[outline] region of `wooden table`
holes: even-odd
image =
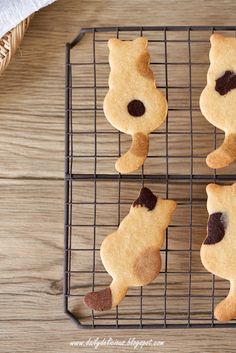
[[[0,353],[21,352],[57,352],[72,352],[80,348],[69,347],[71,341],[108,337],[123,339],[130,337],[146,339],[158,339],[165,341],[165,345],[156,349],[150,346],[142,351],[179,352],[234,352],[236,342],[235,329],[177,330],[96,331],[78,330],[63,312],[63,222],[64,126],[64,43],[73,39],[81,26],[139,25],[235,25],[236,2],[228,0],[223,1],[133,1],[95,0],[91,1],[69,0],[58,0],[57,2],[36,14],[28,30],[21,48],[14,57],[8,69],[0,79],[0,105],[1,123],[0,153],[1,227],[0,231],[1,241],[0,251],[1,273],[0,305],[1,309],[0,328]],[[129,347],[105,347],[99,350],[112,352],[117,349],[121,352],[131,351]],[[83,352],[92,352],[95,348],[84,347]]]

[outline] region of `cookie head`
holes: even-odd
[[[120,66],[124,60],[125,59],[134,65],[136,65],[137,61],[139,58],[139,56],[144,54],[145,53],[149,58],[148,50],[147,52],[148,40],[144,37],[139,37],[132,41],[123,41],[116,38],[113,38],[108,41],[109,55],[109,59],[110,65],[112,70],[119,70],[118,66],[116,65]],[[123,57],[124,53],[126,54],[126,58]]]
[[[236,183],[232,185],[223,185],[213,184],[213,183],[208,185],[206,189],[207,195],[207,207],[209,214],[210,215],[217,212],[221,212],[223,213],[225,212],[230,213],[233,208],[236,208]]]
[[[213,34],[210,39],[211,43],[211,47],[209,56],[210,60],[210,65],[207,76],[207,84],[200,97],[200,106],[203,114],[212,124],[226,132],[236,132],[235,106],[236,102],[236,38],[225,37],[219,34]]]
[[[156,227],[157,224],[166,227],[166,224],[170,222],[171,217],[173,213],[176,208],[176,202],[172,200],[165,200],[153,194],[151,190],[146,187],[143,187],[140,192],[139,196],[133,203],[131,210],[133,214],[137,214],[138,217],[142,217],[143,214],[150,224],[150,227]]]

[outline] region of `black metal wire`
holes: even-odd
[[[140,328],[144,327],[143,326],[143,288],[141,285],[140,290]],[[141,180],[141,186],[144,187],[144,165],[142,165],[141,170],[141,175],[142,179]],[[143,34],[143,29],[141,26],[140,31],[140,35],[142,38]]]
[[[194,154],[193,137],[199,135],[209,135],[213,140],[216,148],[216,137],[223,134],[214,128],[210,131],[197,131],[193,126],[193,113],[200,110],[192,105],[192,90],[204,88],[193,85],[192,79],[192,69],[196,66],[208,66],[209,62],[193,62],[191,55],[191,49],[192,43],[209,43],[206,39],[192,39],[192,32],[201,32],[228,31],[236,31],[236,26],[218,26],[214,27],[202,26],[166,26],[157,26],[135,27],[126,27],[83,28],[75,39],[66,45],[65,81],[65,217],[64,232],[65,236],[64,269],[64,308],[69,317],[81,328],[95,328],[99,329],[112,328],[121,329],[150,328],[179,328],[236,327],[236,320],[223,324],[215,321],[214,314],[215,298],[223,298],[224,294],[219,294],[219,287],[216,294],[216,277],[208,273],[193,269],[193,255],[199,253],[199,249],[193,248],[193,230],[199,230],[204,236],[205,224],[199,224],[193,220],[194,210],[194,205],[205,207],[205,199],[195,197],[193,193],[193,185],[198,184],[205,185],[209,182],[234,182],[236,174],[217,174],[216,169],[210,174],[200,174],[194,173],[193,164],[195,158],[204,161],[205,156]],[[161,174],[150,174],[145,172],[145,165],[139,174],[132,174],[128,175],[99,173],[98,168],[98,158],[118,158],[121,154],[121,133],[116,131],[101,131],[97,129],[97,121],[98,113],[102,111],[97,102],[97,92],[102,89],[106,91],[109,86],[97,84],[97,68],[101,65],[108,65],[108,63],[96,60],[97,44],[108,40],[98,38],[97,34],[104,33],[108,36],[112,33],[118,38],[125,32],[129,34],[145,35],[149,31],[153,32],[152,37],[149,41],[153,45],[163,45],[164,51],[164,62],[152,61],[151,65],[164,65],[165,81],[164,85],[158,87],[164,89],[168,101],[170,89],[179,90],[183,89],[188,90],[189,98],[189,105],[183,108],[171,107],[168,112],[188,112],[190,128],[189,132],[170,131],[168,116],[166,120],[165,131],[155,131],[150,135],[165,136],[165,155],[153,155],[147,158],[165,158],[165,172]],[[165,185],[165,195],[167,199],[170,195],[170,186],[189,185],[189,198],[178,199],[178,206],[186,206],[189,210],[189,219],[185,223],[169,225],[169,232],[173,229],[178,229],[190,236],[186,248],[173,248],[168,240],[169,234],[166,230],[166,247],[160,251],[166,256],[160,276],[163,276],[163,281],[155,285],[160,291],[150,295],[143,287],[137,294],[127,294],[127,298],[134,300],[139,300],[139,312],[137,317],[130,317],[131,307],[126,314],[116,306],[115,312],[98,315],[92,311],[89,319],[74,313],[70,301],[77,298],[79,301],[83,297],[82,286],[75,286],[80,292],[73,293],[74,285],[71,280],[72,276],[91,276],[91,287],[93,291],[99,283],[96,277],[107,272],[96,267],[96,259],[100,251],[97,241],[97,233],[101,228],[116,229],[121,220],[121,208],[131,203],[122,199],[122,182],[131,183],[139,182],[142,186],[146,183],[161,183]],[[84,36],[89,33],[92,37],[92,62],[71,62],[71,52],[79,43]],[[169,149],[169,138],[173,135],[184,135],[190,137],[190,147],[188,155],[171,155]],[[118,187],[117,201],[108,202],[98,200],[97,182],[113,181]],[[118,145],[117,154],[111,154],[107,155],[99,153],[97,146],[97,139],[100,134],[104,134],[108,136],[118,136]],[[93,90],[94,100],[93,106],[80,108],[73,107],[72,90]],[[73,84],[73,70],[84,65],[90,66],[93,73],[93,84],[77,86]],[[188,55],[183,62],[169,62],[168,57],[168,43],[185,43],[188,47]],[[169,85],[169,74],[168,69],[173,65],[184,65],[188,73],[189,83],[182,86],[180,81],[173,85]],[[76,142],[74,137],[83,134],[94,136],[94,154],[75,153]],[[86,116],[90,111],[93,115],[94,131],[78,131],[74,129],[73,114],[80,113]],[[76,224],[73,214],[75,207],[81,205],[93,205],[93,224],[80,223]],[[117,207],[117,222],[105,224],[98,223],[97,211],[100,205],[112,206]],[[84,181],[93,185],[93,201],[83,202],[76,201],[76,194],[77,186]],[[169,293],[169,285],[172,277],[178,275],[185,276],[188,289],[185,294],[175,294]],[[189,159],[190,174],[170,174],[171,159]],[[203,292],[199,294],[193,293],[193,279],[203,275],[212,287],[209,294]],[[144,301],[146,299],[163,298],[163,307],[156,313],[157,307],[153,308],[152,318],[144,313]],[[178,270],[178,263],[175,269],[169,267],[169,256],[176,253],[188,258],[188,267]],[[92,258],[92,269],[77,268],[73,265],[72,254],[79,257],[83,254]],[[83,232],[85,228],[92,229],[93,235],[90,246],[86,248],[81,245],[74,245],[75,230],[78,237],[83,240]],[[93,173],[78,173],[75,167],[75,163],[85,159],[94,161]],[[194,298],[212,302],[209,307],[198,318],[192,307]],[[177,314],[171,313],[168,304],[170,299],[174,301],[180,299],[185,300],[186,310]],[[167,36],[172,32],[182,32],[186,34],[186,39],[171,39]],[[164,35],[162,40],[156,36],[153,40],[153,33]]]
[[[215,297],[215,285],[216,279],[215,281],[215,276],[216,275],[212,274],[212,315],[211,322],[212,320],[211,326],[214,327],[215,323],[214,315]],[[216,148],[217,143],[216,142],[216,135],[217,137],[216,127],[214,127],[214,131],[213,142],[214,140],[213,146],[214,151]],[[214,181],[212,182],[216,183],[216,169],[214,169]],[[213,26],[211,32],[213,35],[214,31],[214,27]]]
[[[95,280],[96,258],[96,254],[95,250],[96,246],[96,223],[97,215],[96,217],[97,201],[96,203],[97,197],[97,182],[96,178],[97,170],[97,133],[96,135],[97,129],[97,99],[96,78],[96,46],[95,42],[96,38],[96,32],[94,28],[93,33],[93,65],[94,87],[94,157],[95,155],[94,162],[94,212],[93,243],[93,266],[92,287],[92,291],[96,290],[95,289]],[[94,312],[92,309],[92,326],[94,329],[95,325]]]
[[[164,294],[164,324],[165,328],[167,325],[167,295],[168,275],[168,227],[166,230],[166,236],[165,257],[165,273]],[[165,90],[167,102],[169,97],[168,92],[168,54],[167,43],[167,39],[166,28],[164,31],[164,42],[165,62]],[[168,178],[169,172],[168,151],[168,115],[167,113],[166,122],[166,147],[165,145],[166,153],[166,199],[168,199],[169,193],[169,185]]]
[[[65,249],[64,254],[64,306],[65,313],[68,311],[68,275],[69,277],[68,270],[68,235],[69,229],[67,225],[69,224],[69,181],[65,179],[65,189],[64,196],[65,200],[64,211],[64,245]],[[69,134],[68,136],[69,128],[69,114],[68,110],[69,106],[69,74],[70,66],[69,68],[70,54],[70,47],[68,43],[66,46],[65,76],[65,107],[66,111],[65,122],[65,175],[68,175],[70,173],[69,168],[69,160],[67,157],[69,153]]]
[[[118,187],[118,217],[117,221],[118,221],[117,227],[119,226],[121,219],[121,183],[120,174],[119,172]],[[119,158],[121,155],[121,134],[119,130],[118,132],[118,150]],[[116,328],[120,327],[119,326],[119,310],[117,305],[116,307]],[[117,40],[119,37],[119,29],[117,26],[116,35]]]
[[[188,286],[189,284],[188,295],[188,327],[192,326],[191,325],[191,300],[192,278],[192,219],[193,213],[192,209],[193,197],[193,184],[192,180],[193,172],[193,134],[192,111],[192,88],[191,90],[192,83],[192,79],[191,56],[191,39],[190,28],[188,31],[188,55],[189,63],[188,67],[189,71],[189,108],[190,130],[190,157],[191,155],[190,162],[190,176],[189,203],[190,201],[189,209],[190,213],[189,214],[189,224],[190,222],[189,231],[189,281]]]

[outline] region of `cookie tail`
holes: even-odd
[[[125,173],[123,174],[129,173],[138,169],[142,166],[147,156],[149,147],[149,140],[148,136],[142,133],[137,133],[132,136],[132,143],[130,149],[123,155],[118,159],[115,165],[116,170],[120,173]]]
[[[84,298],[84,303],[90,308],[97,311],[103,311],[108,310],[114,307],[119,304],[126,294],[128,289],[122,282],[115,280],[114,279],[110,286],[100,291],[87,293]]]
[[[232,163],[236,158],[236,134],[226,134],[223,144],[217,149],[209,154],[207,157],[206,162],[209,167],[212,168],[216,169],[225,167]]]
[[[222,321],[227,321],[231,320],[236,317],[236,281],[231,281],[230,290],[228,296],[216,306],[214,313],[217,320]]]

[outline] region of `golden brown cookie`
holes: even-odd
[[[112,233],[105,238],[102,243],[100,252],[102,261],[107,272],[111,275],[113,279],[109,287],[100,291],[88,293],[84,298],[84,303],[89,307],[95,310],[101,311],[110,309],[119,304],[126,294],[129,287],[146,285],[155,279],[159,273],[161,268],[161,264],[160,249],[163,243],[165,231],[171,220],[172,214],[176,207],[176,202],[169,200],[165,200],[158,198],[147,188],[142,188],[139,197],[133,204],[128,215],[124,218],[116,232]]]
[[[214,184],[209,184],[207,187],[207,194],[208,196],[207,207],[209,215],[207,231],[207,236],[202,245],[200,254],[203,265],[208,271],[218,276],[230,281],[230,290],[228,296],[215,307],[215,317],[220,321],[225,321],[230,320],[236,317],[236,236],[236,184],[229,186],[222,186]]]
[[[147,46],[148,46],[147,38],[141,37],[131,41],[122,41],[118,39],[110,39],[108,43],[110,55],[109,56],[110,69],[109,82],[109,90],[104,101],[104,112],[107,119],[112,125],[120,131],[132,136],[132,144],[130,149],[118,159],[115,166],[117,171],[121,173],[129,173],[138,169],[144,162],[147,156],[149,147],[149,133],[158,128],[165,119],[167,114],[167,103],[163,94],[156,87],[154,76],[149,66],[150,57]]]
[[[200,106],[202,113],[211,124],[225,132],[225,138],[223,144],[217,149],[209,154],[206,161],[208,166],[212,168],[222,168],[232,163],[236,158],[236,116],[235,118],[236,103],[236,38],[227,38],[219,34],[213,34],[210,39],[211,43],[210,56],[210,66],[207,75],[207,84],[202,93],[200,99]]]

